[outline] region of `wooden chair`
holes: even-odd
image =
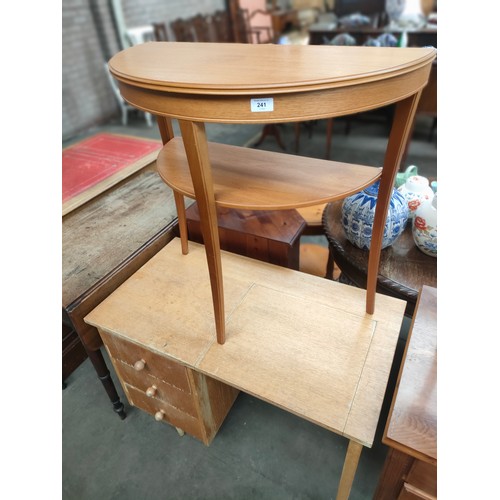
[[[221,43],[229,43],[234,41],[231,30],[230,19],[228,12],[223,10],[217,10],[212,17],[212,22],[214,29],[216,40],[216,42]]]
[[[267,9],[266,0],[229,0],[229,9],[234,31],[234,41],[241,43],[275,43],[277,35],[274,31],[273,27],[272,12]]]
[[[212,21],[211,16],[205,16],[198,14],[190,19],[190,22],[193,28],[196,38],[196,42],[215,42],[215,37],[212,31]]]
[[[174,20],[170,25],[175,37],[176,41],[188,42],[192,42],[196,41],[194,31],[191,23],[189,20],[179,19]]]
[[[154,37],[155,41],[169,41],[169,38],[167,32],[167,28],[165,23],[153,23]]]

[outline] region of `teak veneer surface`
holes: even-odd
[[[402,50],[398,48],[275,45],[271,44],[237,44],[211,43],[197,44],[177,42],[155,42],[136,46],[116,54],[109,63],[109,67],[114,76],[120,80],[163,91],[208,94],[255,94],[306,91],[328,87],[339,87],[386,79],[412,71],[429,63],[435,56],[435,48],[418,48]]]
[[[217,343],[214,326],[210,287],[204,247],[191,241],[189,254],[182,256],[180,240],[175,238],[85,318],[86,322],[106,332],[121,337],[262,399],[306,419],[367,446],[372,445],[405,306],[403,301],[382,295],[378,296],[379,306],[373,316],[365,313],[365,291],[320,278],[222,251],[226,297],[227,340],[223,346]]]
[[[231,208],[254,210],[272,210],[297,208],[315,205],[348,196],[374,183],[381,176],[381,168],[309,158],[215,143],[208,143],[208,150],[211,166],[216,205]],[[163,147],[157,158],[157,166],[160,176],[170,187],[188,197],[195,198],[193,184],[182,138],[174,138]]]

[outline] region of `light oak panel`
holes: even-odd
[[[86,317],[86,321],[116,335],[128,338],[224,383],[243,390],[367,446],[372,444],[383,394],[387,378],[382,375],[389,372],[405,308],[405,302],[378,294],[379,307],[373,316],[365,313],[365,291],[345,285],[226,252],[221,252],[227,303],[227,342],[222,346],[218,344],[210,321],[211,299],[203,245],[191,243],[189,255],[182,255],[180,240],[176,238],[156,255],[138,272]]]

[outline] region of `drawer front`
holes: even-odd
[[[437,500],[437,497],[419,489],[408,483],[404,483],[400,493],[397,500]]]
[[[127,385],[132,386],[138,389],[148,397],[148,390],[154,393],[151,398],[160,400],[174,407],[195,417],[198,415],[194,400],[194,396],[190,393],[162,380],[147,374],[145,370],[137,372],[133,367],[119,360],[115,360],[115,367],[120,377]]]
[[[182,365],[156,353],[154,353],[141,346],[101,331],[101,336],[109,351],[112,357],[132,367],[139,361],[144,361],[144,367],[138,373],[146,374],[165,381],[170,384],[186,392],[191,393],[189,381],[187,374],[187,369]]]
[[[158,412],[163,410],[164,414],[163,421],[181,429],[192,436],[206,443],[206,438],[202,429],[202,426],[198,419],[158,399],[149,397],[144,393],[133,387],[126,384],[126,388],[131,404],[141,409],[154,416]]]
[[[432,464],[427,463],[420,460],[415,460],[407,476],[405,481],[414,488],[427,494],[429,498],[433,498],[437,496],[437,466]]]

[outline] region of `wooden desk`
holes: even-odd
[[[102,342],[96,329],[85,323],[82,318],[110,293],[131,275],[174,236],[174,228],[177,222],[172,191],[160,180],[154,163],[62,218],[62,300],[63,326],[76,332],[98,375],[116,411],[121,418],[125,418],[124,407],[117,393],[100,349]]]
[[[405,352],[382,441],[391,448],[387,457],[375,496],[375,500],[391,500],[397,498],[414,498],[431,499],[437,496],[437,313],[437,288],[423,286],[407,342]]]
[[[380,305],[373,316],[364,311],[364,291],[318,277],[221,251],[227,297],[227,342],[223,345],[217,343],[210,300],[211,292],[204,246],[190,242],[190,253],[182,256],[180,239],[175,238],[87,316],[85,321],[99,329],[131,403],[154,415],[161,409],[178,408],[180,404],[171,400],[179,394],[148,398],[140,388],[148,386],[148,378],[139,380],[140,372],[134,372],[132,366],[143,358],[156,377],[178,387],[177,371],[186,368],[191,378],[201,373],[208,388],[219,382],[217,391],[225,403],[219,414],[227,412],[232,402],[229,387],[244,391],[349,439],[349,446],[337,498],[348,498],[362,447],[372,445],[406,303],[383,295],[376,297]],[[205,429],[204,419],[193,421],[193,415],[185,410],[172,415],[168,422],[202,440],[199,428]],[[215,407],[215,398],[208,397],[207,407]]]
[[[407,307],[405,313],[409,317],[413,316],[421,285],[437,286],[437,259],[426,255],[417,248],[414,242],[410,223],[405,230],[392,246],[382,249],[380,265],[377,281],[377,291],[407,301]],[[368,252],[357,248],[348,241],[341,223],[341,213],[342,201],[329,203],[323,213],[323,228],[329,244],[329,272],[333,271],[333,260],[341,271],[340,282],[354,285],[361,288],[366,288],[368,261]]]

